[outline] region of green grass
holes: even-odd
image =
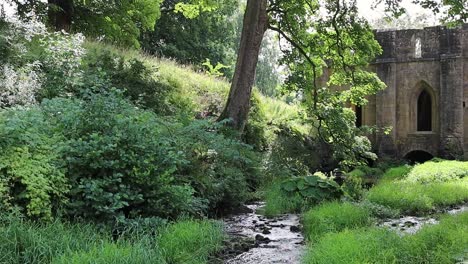
[[[224,236],[221,224],[219,222],[209,221],[205,221],[185,220],[169,226],[164,230],[163,230],[158,239],[158,244],[167,263],[182,264],[198,264],[207,263],[210,255],[221,249]]]
[[[372,225],[372,220],[370,214],[365,208],[349,203],[341,203],[337,201],[331,202],[324,203],[306,212],[303,216],[303,224],[306,238],[314,241],[317,240],[326,233],[337,232],[347,229],[352,229]]]
[[[381,228],[366,228],[351,230],[347,230],[337,233],[331,233],[325,236],[315,244],[309,245],[309,249],[303,259],[303,264],[321,264],[379,263],[426,264],[445,264],[461,262],[463,259],[468,260],[468,255],[466,251],[468,246],[468,212],[453,216],[445,216],[438,225],[427,225],[414,235],[407,235],[400,238],[395,232]]]
[[[303,209],[304,205],[304,199],[298,193],[294,196],[290,196],[285,192],[281,190],[281,181],[275,181],[267,187],[265,191],[265,201],[264,214],[269,217],[287,213],[299,212]]]
[[[161,228],[160,234],[156,236],[149,233],[141,233],[127,234],[125,239],[113,240],[109,231],[99,229],[93,225],[83,224],[69,224],[58,221],[40,224],[28,221],[24,221],[17,217],[11,217],[1,216],[0,221],[0,264],[35,264],[50,263],[57,264],[74,263],[79,264],[83,263],[104,264],[111,263],[122,264],[127,263],[138,264],[142,263],[201,264],[207,263],[210,255],[220,250],[224,236],[222,227],[219,222],[207,221],[184,220]]]
[[[108,241],[108,238],[91,225],[73,224],[67,224],[57,221],[46,224],[39,224],[21,220],[15,217],[2,217],[0,223],[0,263],[11,264],[18,263],[50,263],[53,257],[82,250],[89,250],[100,245],[101,241]]]
[[[406,178],[406,181],[411,182],[426,183],[443,182],[447,182],[457,180],[466,176],[468,176],[468,162],[456,161],[430,161],[425,163],[417,165],[413,168]]]
[[[390,168],[387,170],[385,172],[380,181],[391,181],[400,180],[406,177],[411,170],[412,168],[412,166],[407,165],[403,165],[401,166]]]
[[[352,264],[375,263],[395,263],[397,253],[394,248],[386,246],[397,244],[399,240],[398,234],[388,230],[373,228],[363,228],[365,229],[347,230],[337,233],[329,233],[321,239],[315,244],[309,245],[309,249],[303,259],[303,264]]]
[[[449,182],[425,184],[407,182],[403,181],[387,182],[383,182],[372,188],[368,193],[367,198],[370,202],[390,207],[391,208],[400,210],[402,213],[411,214],[421,214],[429,212],[438,207],[445,207],[447,206],[461,204],[468,201],[468,178],[466,178],[461,180]]]
[[[163,258],[159,250],[143,243],[120,243],[118,244],[109,242],[105,242],[98,246],[94,247],[88,251],[80,251],[63,255],[53,260],[50,264],[93,264],[97,263],[128,264],[139,264],[154,263],[163,264],[167,263]]]

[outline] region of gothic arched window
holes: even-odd
[[[417,105],[417,131],[432,131],[432,102],[430,94],[425,90],[423,90],[420,94],[418,98]]]

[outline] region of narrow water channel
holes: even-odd
[[[225,220],[225,225],[226,231],[230,236],[240,239],[246,239],[253,242],[253,247],[246,251],[225,261],[228,264],[262,264],[285,263],[291,264],[300,263],[301,254],[304,248],[304,239],[299,229],[299,216],[294,214],[287,214],[272,218],[268,218],[258,213],[259,209],[263,206],[263,202],[246,206],[253,212],[233,216]]]

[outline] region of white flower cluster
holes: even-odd
[[[15,51],[15,57],[10,62],[0,66],[0,108],[9,107],[17,105],[30,105],[36,102],[35,97],[42,87],[45,78],[49,79],[54,79],[55,82],[70,86],[79,81],[83,76],[79,69],[83,57],[85,53],[83,46],[85,39],[82,34],[69,34],[65,32],[56,32],[52,33],[48,32],[44,24],[34,19],[27,22],[24,22],[15,18],[9,18],[7,21],[10,26],[7,31],[0,33],[0,37],[7,41],[11,49]],[[43,55],[39,61],[32,62],[24,56],[30,51],[28,49],[33,46],[33,40],[38,42],[43,50]]]
[[[40,76],[39,63],[33,63],[31,64],[27,64],[21,68],[15,69],[10,65],[3,65],[0,77],[0,108],[9,107],[17,105],[29,106],[36,103],[35,94],[41,87],[41,80]]]

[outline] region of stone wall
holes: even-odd
[[[444,27],[431,27],[420,30],[406,30],[377,32],[376,37],[383,49],[383,53],[371,66],[387,85],[387,89],[380,92],[374,97],[370,99],[369,105],[365,106],[363,113],[363,123],[367,125],[389,126],[394,127],[389,135],[378,134],[374,140],[377,152],[382,156],[403,157],[412,151],[425,151],[433,155],[451,158],[468,157],[468,23],[462,27],[451,29]],[[417,109],[419,95],[424,90],[430,94],[432,104],[431,117],[432,131],[417,131]]]

